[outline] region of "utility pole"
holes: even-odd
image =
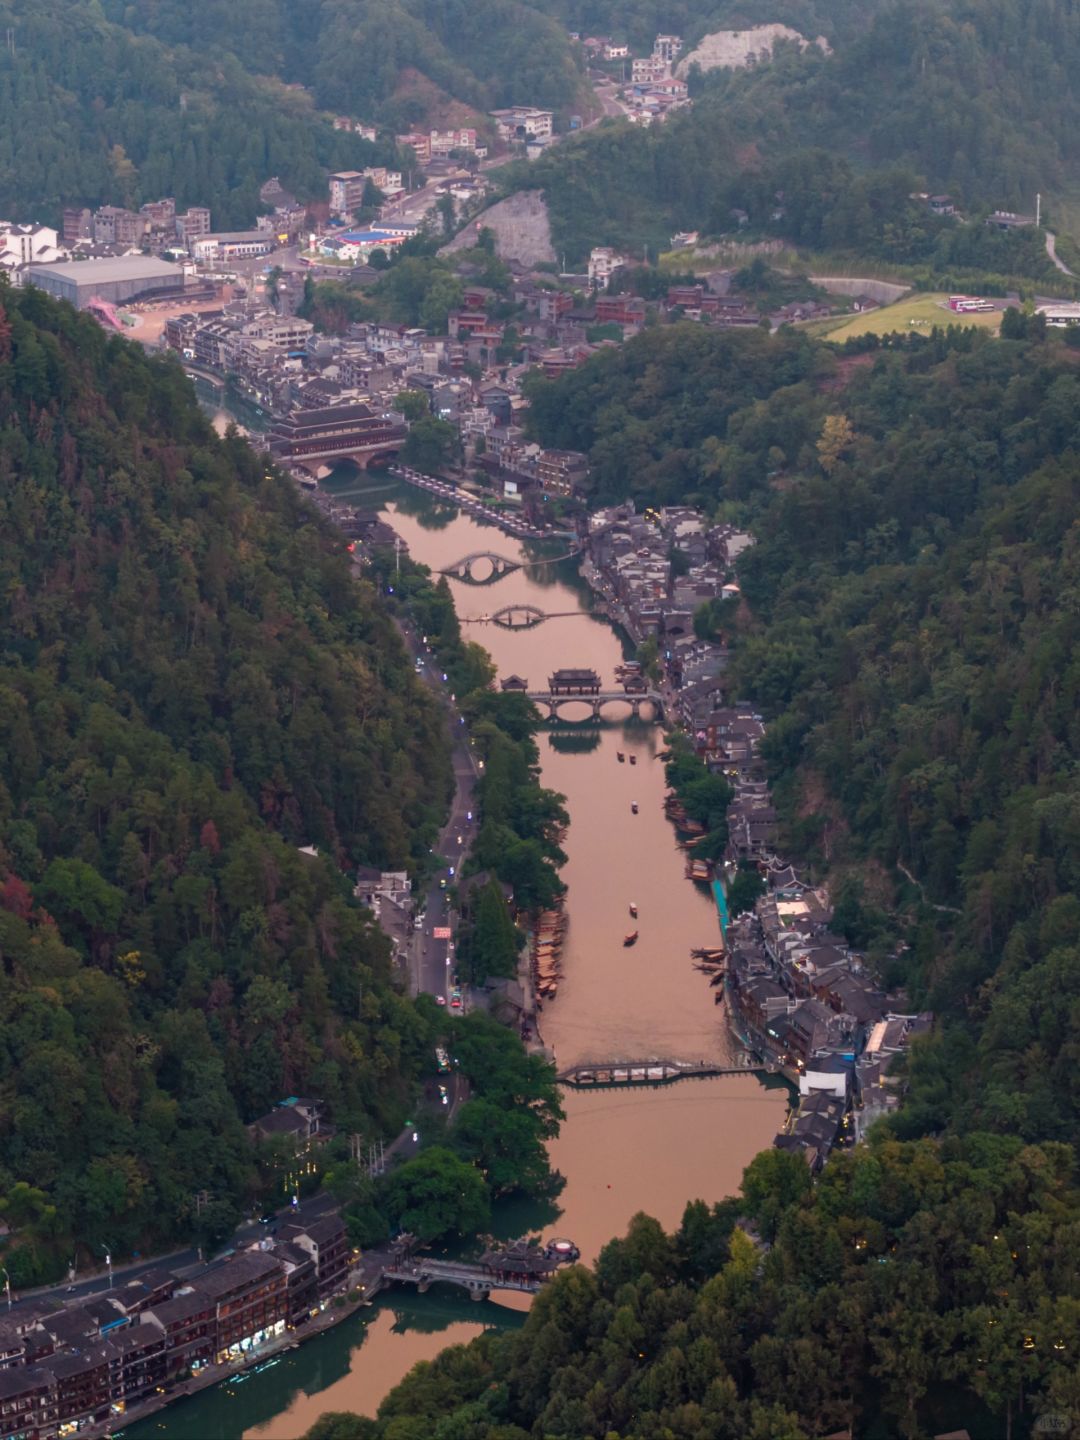
[[[1041,216],[1041,193],[1037,193],[1036,200],[1036,219],[1035,223],[1037,228],[1040,226]]]

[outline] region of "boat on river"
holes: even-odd
[[[629,906],[629,912],[632,918],[637,918],[638,914],[638,908],[636,903],[631,902]]]
[[[629,947],[634,945],[638,939],[639,932],[636,929],[635,931],[627,933],[624,937],[623,943],[624,947]]]
[[[631,801],[631,808],[632,814],[638,814],[639,810],[638,803],[635,801]]]
[[[623,751],[617,751],[617,759],[619,763],[623,763],[625,760],[625,756]]]
[[[632,765],[636,765],[637,761],[637,757],[632,752],[629,757],[629,763]]]

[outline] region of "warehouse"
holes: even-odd
[[[112,304],[118,304],[153,294],[166,294],[184,289],[185,277],[183,268],[154,257],[135,255],[122,257],[29,266],[25,272],[26,280],[53,295],[69,301],[78,308],[85,308],[92,299],[98,298]]]

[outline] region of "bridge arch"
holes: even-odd
[[[488,551],[479,551],[468,554],[457,561],[441,569],[440,573],[467,583],[478,585],[492,584],[506,575],[522,567],[522,562]],[[473,567],[485,561],[490,567],[490,574],[476,576]]]

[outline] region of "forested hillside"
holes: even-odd
[[[258,209],[258,186],[273,174],[303,198],[324,198],[327,169],[367,165],[390,154],[352,135],[339,133],[316,114],[310,97],[272,80],[255,79],[241,61],[215,45],[201,52],[163,45],[102,20],[101,7],[89,0],[58,0],[44,7],[33,0],[4,0],[0,5],[0,29],[13,32],[14,53],[0,47],[0,216],[6,219],[59,219],[64,204],[135,204],[174,194],[180,206],[209,205],[216,228],[251,226]]]
[[[1080,1316],[1076,1023],[1080,1000],[1080,789],[1077,782],[1080,392],[1075,350],[1018,315],[1004,341],[960,330],[837,356],[800,336],[716,333],[689,326],[647,333],[556,381],[533,384],[533,419],[543,443],[587,449],[596,469],[597,498],[694,503],[752,528],[759,541],[739,562],[745,606],[722,620],[733,649],[732,688],[763,706],[768,760],[787,832],[783,850],[833,886],[837,924],[917,1006],[938,1012],[937,1032],[913,1050],[907,1104],[859,1150],[834,1157],[811,1189],[801,1159],[770,1151],[748,1167],[741,1196],[710,1211],[694,1204],[672,1239],[644,1220],[604,1253],[594,1274],[567,1274],[536,1304],[523,1332],[449,1353],[392,1394],[371,1426],[336,1416],[312,1432],[322,1438],[452,1436],[704,1440],[809,1440],[852,1422],[860,1440],[923,1436],[964,1424],[977,1440],[1025,1434],[1039,1413],[1075,1415]],[[767,1252],[733,1227],[737,1215],[751,1221]]]
[[[820,7],[792,5],[713,13],[689,30],[781,20],[807,35],[827,34],[834,53],[781,45],[772,61],[743,70],[719,70],[689,76],[693,107],[648,130],[606,124],[547,154],[529,174],[515,174],[510,183],[543,186],[551,208],[555,247],[579,259],[597,241],[657,251],[674,229],[697,229],[711,236],[738,231],[733,209],[747,212],[750,236],[774,235],[805,245],[902,263],[973,264],[988,272],[1006,270],[984,237],[953,238],[948,245],[970,251],[964,258],[939,250],[944,229],[908,199],[913,190],[949,191],[976,218],[995,208],[1034,212],[1036,192],[1042,193],[1044,213],[1065,230],[1075,224],[1071,205],[1080,184],[1080,162],[1071,139],[1080,119],[1080,27],[1074,8],[1060,0],[994,0],[989,6],[954,0],[942,7],[918,0],[892,0],[884,5],[826,15]]]
[[[444,734],[371,587],[353,580],[343,544],[242,441],[216,439],[175,363],[154,360],[33,289],[0,296],[0,949],[0,1198],[17,1242],[4,1261],[19,1286],[69,1260],[73,1241],[125,1251],[192,1233],[194,1191],[210,1196],[199,1225],[220,1233],[261,1184],[242,1125],[289,1095],[311,1093],[327,1102],[338,1122],[368,1133],[401,1122],[432,1038],[420,1014],[390,987],[387,942],[353,900],[345,874],[356,861],[404,868],[433,841],[450,781]]]
[[[203,54],[227,51],[253,72],[308,86],[318,106],[405,129],[425,117],[426,99],[402,82],[406,71],[418,71],[448,100],[457,100],[479,111],[516,102],[543,105],[565,111],[589,98],[564,28],[526,0],[314,0],[300,7],[285,0],[240,0],[192,5],[182,0],[104,0],[109,17],[133,30],[153,34],[167,43],[187,45]]]

